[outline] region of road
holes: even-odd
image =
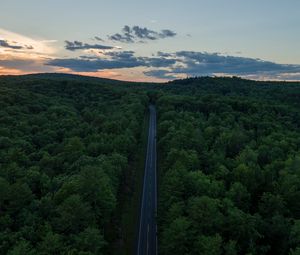
[[[150,105],[149,108],[150,113],[149,128],[148,141],[145,168],[143,188],[140,217],[139,230],[137,244],[137,255],[157,255],[157,226],[156,222],[157,204],[157,190],[156,167],[156,110],[154,105]]]

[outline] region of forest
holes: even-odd
[[[82,255],[101,254],[109,254],[110,244],[108,234],[113,226],[112,215],[116,213],[118,193],[124,171],[128,171],[128,167],[136,151],[144,116],[148,103],[147,96],[142,93],[133,93],[124,87],[118,86],[113,82],[106,81],[96,82],[92,79],[55,75],[45,76],[4,77],[0,79],[0,254],[19,255],[48,254],[78,254]]]
[[[196,78],[172,82],[166,85],[165,92],[161,94],[157,101],[159,113],[158,124],[158,149],[160,181],[159,196],[159,250],[165,255],[199,254],[204,255],[228,255],[245,254],[249,255],[280,254],[300,255],[300,85],[296,84],[246,81],[238,78]]]
[[[49,75],[0,77],[0,254],[17,255],[46,255],[50,254],[83,255],[111,254],[115,237],[111,234],[112,230],[122,228],[114,216],[122,213],[120,207],[120,193],[124,184],[124,173],[143,170],[131,169],[137,155],[145,152],[139,150],[149,103],[155,104],[157,111],[158,193],[158,247],[160,255],[300,255],[300,83],[250,81],[237,78],[192,78],[160,84],[131,83],[68,75]],[[137,226],[126,226],[133,229]]]

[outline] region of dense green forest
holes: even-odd
[[[111,217],[116,211],[118,192],[124,171],[127,171],[137,147],[144,117],[148,104],[148,98],[142,93],[130,91],[119,82],[102,81],[77,77],[45,75],[41,76],[9,77],[0,79],[0,254],[19,255],[48,254],[108,254],[110,246],[107,237],[111,227],[115,227]]]
[[[246,81],[238,78],[197,78],[174,81],[164,84],[149,84],[129,83],[65,75],[33,75],[20,77],[0,77],[0,254],[17,255],[69,254],[92,255],[110,254],[114,239],[111,229],[118,229],[120,223],[114,219],[115,215],[121,214],[119,205],[124,176],[130,169],[137,154],[145,153],[140,148],[143,125],[149,103],[155,103],[158,114],[158,198],[159,202],[158,219],[159,253],[163,255],[300,255],[300,83]],[[137,226],[126,226],[133,229]]]
[[[162,254],[167,255],[199,254],[203,255],[268,254],[289,254],[293,255],[300,254],[300,84],[274,83],[266,83],[224,78],[216,79],[202,78],[176,81],[166,85],[165,92],[161,94],[157,101],[159,113],[158,125],[160,186],[159,195],[159,246]]]

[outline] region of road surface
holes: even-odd
[[[156,167],[156,110],[154,105],[150,105],[149,108],[150,113],[149,128],[148,140],[147,151],[144,176],[143,191],[141,203],[141,208],[140,217],[138,238],[137,243],[137,255],[157,255],[157,227],[156,223],[157,201],[157,190]]]

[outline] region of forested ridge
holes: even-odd
[[[111,237],[111,229],[121,228],[114,218],[121,213],[118,206],[119,193],[123,183],[123,175],[129,171],[136,154],[143,153],[139,148],[144,119],[147,113],[149,103],[155,104],[157,109],[158,195],[158,244],[159,254],[166,255],[251,255],[300,255],[300,83],[258,82],[234,78],[192,78],[161,84],[131,83],[69,75],[44,74],[18,77],[0,77],[0,254],[18,255],[75,254],[86,255],[110,254],[115,237]]]
[[[27,254],[109,254],[111,245],[106,234],[115,226],[111,222],[112,214],[116,214],[117,196],[123,172],[128,170],[128,164],[135,153],[148,100],[144,94],[110,84],[121,82],[101,81],[76,77],[55,75],[46,76],[5,77],[0,79],[0,254]]]

